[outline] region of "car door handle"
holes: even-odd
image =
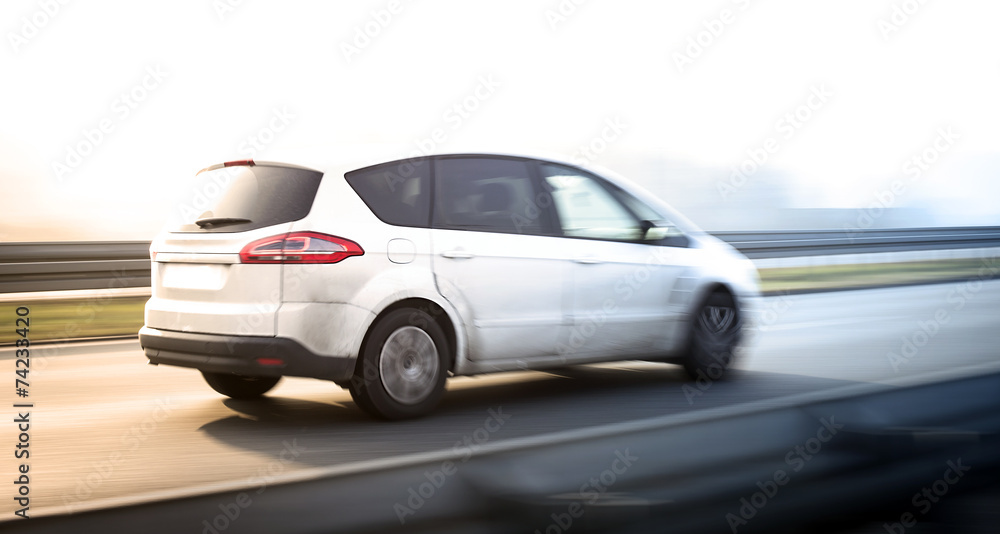
[[[468,259],[473,257],[473,254],[462,250],[453,250],[447,251],[441,253],[442,256],[446,258],[459,259]]]
[[[585,257],[581,257],[573,259],[576,263],[589,265],[594,264],[602,263],[602,261],[595,257],[591,256],[587,256]]]

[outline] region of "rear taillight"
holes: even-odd
[[[242,263],[337,263],[348,257],[363,255],[364,251],[358,244],[350,240],[335,236],[313,232],[294,232],[261,239],[251,242],[242,249],[239,255]]]

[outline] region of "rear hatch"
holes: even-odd
[[[146,307],[145,322],[151,328],[187,332],[234,335],[274,336],[276,329],[276,312],[281,303],[282,263],[268,261],[267,250],[282,251],[285,245],[283,238],[294,222],[303,218],[309,213],[322,177],[322,172],[292,165],[246,161],[213,166],[199,172],[188,199],[179,205],[172,220],[151,246],[152,270],[152,297]]]

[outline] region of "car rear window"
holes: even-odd
[[[418,158],[387,163],[348,172],[345,176],[347,181],[377,217],[384,222],[397,226],[428,227],[430,216],[430,196],[429,191],[430,177],[430,159]]]
[[[289,222],[301,219],[309,213],[323,173],[307,169],[265,165],[223,167],[198,174],[188,200],[180,204],[176,217],[170,227],[172,232],[241,232]]]

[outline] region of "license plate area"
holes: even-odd
[[[218,290],[224,287],[230,265],[222,264],[198,264],[176,263],[161,263],[160,283],[164,288],[179,289],[212,290]]]

